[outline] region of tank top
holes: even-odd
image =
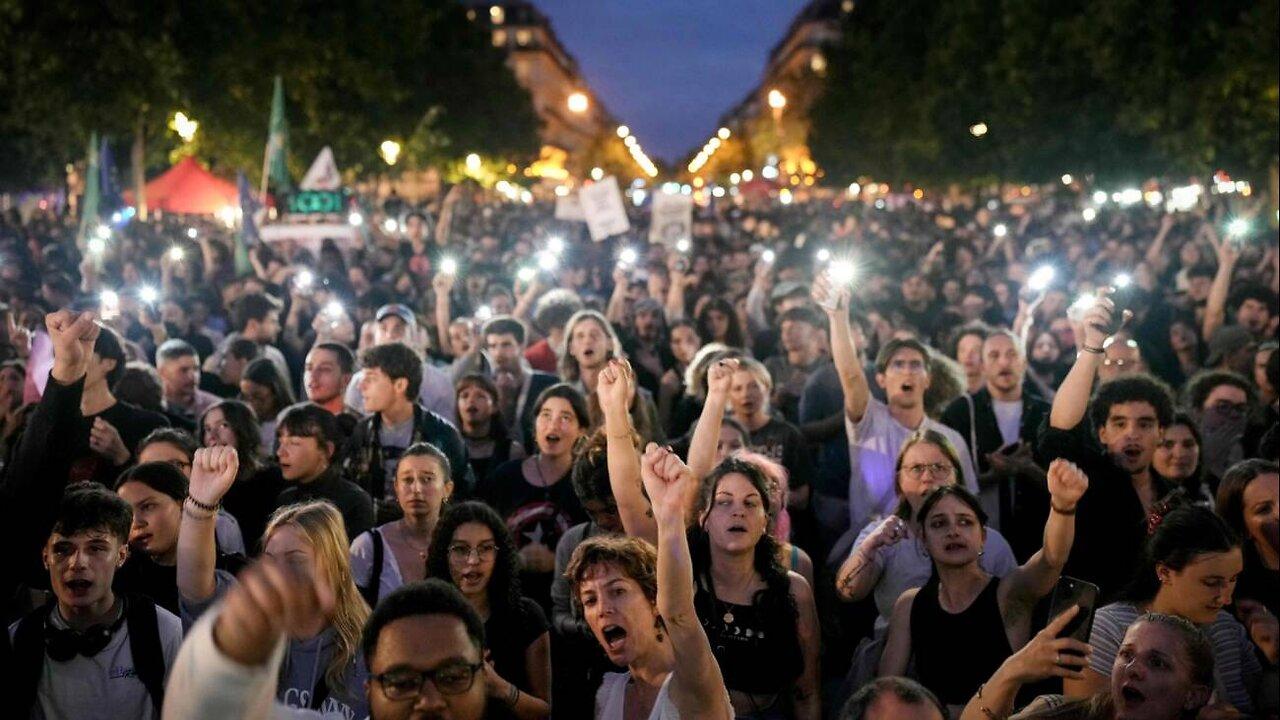
[[[716,598],[709,578],[704,575],[699,580],[695,596],[695,607],[728,689],[755,695],[779,694],[791,687],[803,671],[804,659],[797,632],[797,621],[794,613],[766,610],[757,603],[752,605],[737,605]]]
[[[629,671],[624,673],[606,673],[596,696],[596,707],[595,716],[596,720],[623,720],[625,709],[625,692],[631,678]],[[680,712],[670,697],[669,688],[672,674],[668,674],[663,682],[647,720],[681,720]]]
[[[998,578],[992,577],[986,586],[968,608],[954,615],[940,607],[938,596],[939,581],[935,573],[915,596],[911,610],[911,644],[917,677],[921,684],[935,693],[944,704],[964,705],[1012,652],[1004,626],[998,603]]]

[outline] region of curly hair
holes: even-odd
[[[430,546],[427,559],[427,576],[437,578],[455,585],[449,566],[449,549],[456,531],[462,524],[475,523],[488,527],[493,535],[497,550],[493,570],[486,590],[490,604],[501,611],[514,612],[519,608],[521,597],[519,574],[519,559],[514,539],[502,518],[490,506],[478,501],[466,501],[447,507],[437,523]]]
[[[1204,403],[1216,388],[1225,385],[1240,389],[1245,395],[1247,404],[1251,407],[1256,403],[1256,392],[1252,384],[1244,377],[1236,372],[1221,370],[1204,370],[1192,376],[1183,387],[1182,396],[1182,405],[1191,412],[1198,412],[1204,409]]]
[[[657,603],[657,556],[655,548],[645,540],[635,537],[597,536],[586,539],[576,547],[563,575],[571,584],[573,604],[581,611],[581,602],[579,589],[587,574],[592,568],[602,565],[612,565],[624,575],[637,583],[648,601]]]
[[[1174,403],[1171,391],[1165,383],[1149,375],[1143,374],[1122,376],[1102,383],[1098,388],[1089,405],[1089,416],[1095,431],[1105,426],[1111,410],[1114,405],[1132,402],[1144,402],[1150,404],[1154,410],[1160,427],[1168,427],[1172,421],[1174,413]]]

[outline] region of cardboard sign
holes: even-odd
[[[580,199],[576,193],[572,193],[562,197],[557,197],[556,201],[554,217],[558,220],[573,221],[580,222],[585,221],[585,217]]]
[[[649,236],[650,242],[672,245],[682,239],[689,239],[692,234],[692,221],[693,197],[681,194],[659,192],[653,195],[651,222]]]
[[[615,176],[609,176],[598,182],[582,188],[579,193],[580,200],[590,235],[594,241],[600,242],[609,237],[627,232],[630,228],[622,197]]]

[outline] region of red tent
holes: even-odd
[[[149,181],[145,186],[146,200],[149,208],[171,213],[186,214],[213,214],[224,207],[238,205],[238,192],[235,184],[215,176],[199,164],[194,158],[189,156],[162,174]],[[133,203],[132,192],[125,192],[126,202]]]

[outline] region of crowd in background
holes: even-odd
[[[725,198],[694,209],[691,236],[674,245],[647,242],[647,207],[630,207],[632,232],[593,243],[582,223],[556,220],[552,202],[519,203],[465,183],[422,207],[392,200],[360,216],[355,240],[246,242],[215,219],[120,216],[78,240],[77,222],[52,207],[0,214],[0,511],[8,540],[0,575],[18,712],[40,717],[287,717],[446,717],[757,718],[1276,717],[1280,550],[1277,450],[1280,251],[1262,199],[1207,191],[1187,210],[1095,200],[1077,185],[993,200],[821,195],[793,200]],[[1088,603],[1059,605],[1064,586],[1096,592]]]

